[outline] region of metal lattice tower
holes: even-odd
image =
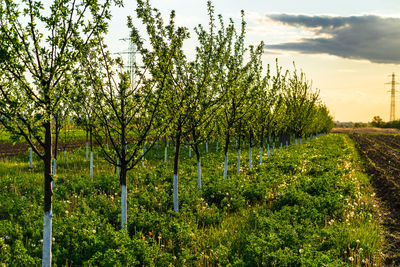
[[[396,117],[395,112],[395,94],[396,90],[395,89],[395,85],[398,84],[395,80],[395,73],[392,73],[392,75],[389,75],[392,77],[392,81],[385,84],[391,84],[391,90],[389,92],[391,93],[391,97],[390,114],[390,121],[395,121]]]
[[[127,55],[127,58],[124,59],[124,65],[125,69],[129,72],[131,87],[133,87],[135,79],[135,73],[136,57],[136,53],[137,51],[136,46],[131,40],[131,38],[121,38],[120,40],[129,42],[128,50],[116,53],[116,54],[123,55]]]

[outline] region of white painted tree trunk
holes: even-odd
[[[174,212],[178,212],[179,210],[178,193],[178,174],[174,174],[173,177],[173,200]]]
[[[191,146],[189,145],[188,149],[189,147],[189,156],[191,159]]]
[[[273,154],[274,154],[275,144],[275,142],[273,142],[272,153]]]
[[[216,148],[216,152],[218,152],[219,146],[219,141],[217,139]]]
[[[250,144],[249,145],[249,169],[252,169],[252,148]]]
[[[288,150],[288,141],[286,141],[286,150]]]
[[[86,142],[86,161],[88,161],[88,142]]]
[[[295,147],[297,147],[297,138],[295,138]]]
[[[33,161],[32,148],[29,148],[29,157],[30,167],[32,170],[33,166]]]
[[[224,167],[223,178],[226,179],[227,177],[228,160],[228,154],[226,151],[225,156]]]
[[[238,142],[236,138],[235,140],[236,148],[238,146]]]
[[[263,149],[262,145],[261,147],[260,145],[260,166],[262,163]]]
[[[197,167],[198,183],[198,187],[200,188],[202,187],[202,183],[201,170],[201,160],[200,158],[197,162]]]
[[[106,150],[109,150],[108,141],[106,144]]]
[[[238,175],[240,172],[240,163],[241,151],[239,147],[238,152],[238,156],[237,171]]]
[[[44,212],[43,236],[42,259],[42,267],[50,267],[51,265],[51,260],[52,256],[51,252],[52,242],[52,219],[53,215],[51,210],[50,212]]]
[[[167,146],[165,146],[164,157],[164,163],[168,162],[167,161]]]
[[[93,178],[93,151],[90,151],[90,178]]]
[[[169,142],[169,140],[167,136],[166,141],[167,144],[166,145],[168,148]]]
[[[56,173],[57,162],[56,158],[54,158],[53,163],[53,175],[57,174]]]
[[[269,144],[267,144],[267,156],[269,159],[270,155],[270,151]]]
[[[127,228],[127,190],[126,185],[122,185],[121,194],[121,228],[122,230],[126,230]]]
[[[208,153],[208,142],[205,143],[206,147],[206,153]]]

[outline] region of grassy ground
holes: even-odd
[[[162,163],[164,149],[154,149],[147,155],[144,168],[140,166],[128,173],[128,232],[118,231],[120,223],[120,191],[119,180],[110,165],[101,159],[96,150],[93,180],[89,179],[89,165],[85,160],[85,152],[83,148],[67,154],[67,164],[60,155],[53,205],[53,262],[58,265],[152,265],[163,266],[171,264],[178,265],[281,265],[358,265],[364,263],[381,263],[378,254],[381,243],[381,236],[374,208],[374,195],[367,176],[358,169],[359,159],[352,141],[345,135],[331,134],[281,152],[277,149],[269,159],[265,159],[262,165],[258,167],[258,149],[253,151],[255,168],[248,170],[248,150],[242,151],[242,163],[241,174],[236,174],[237,154],[233,146],[229,156],[229,166],[228,179],[223,180],[223,152],[215,153],[215,144],[209,144],[209,153],[202,152],[203,189],[197,189],[197,171],[195,157],[189,158],[187,147],[183,147],[179,173],[179,189],[180,211],[177,215],[172,210],[172,162],[173,146],[169,147],[169,156],[167,164]],[[36,160],[32,171],[28,167],[28,157],[25,155],[0,162],[0,258],[1,263],[19,265],[40,265],[43,216],[43,166]]]

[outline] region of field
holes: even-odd
[[[360,135],[356,134],[351,137],[357,144],[361,155],[365,160],[365,164],[366,170],[372,178],[372,183],[376,189],[377,195],[382,201],[381,203],[383,221],[386,231],[385,237],[388,247],[386,253],[388,254],[387,263],[391,263],[400,264],[400,223],[399,219],[400,211],[400,149],[400,136],[394,135]]]
[[[389,128],[385,128],[367,127],[364,127],[360,128],[333,128],[331,132],[334,133],[345,133],[349,134],[356,133],[378,134],[400,134],[400,130],[399,129]]]
[[[53,264],[59,266],[98,265],[102,266],[125,265],[154,266],[179,265],[193,266],[206,265],[291,266],[380,264],[382,260],[379,252],[382,243],[373,190],[369,182],[369,178],[358,169],[360,162],[352,141],[347,135],[329,134],[297,147],[291,145],[287,151],[276,149],[268,160],[265,152],[263,165],[248,170],[248,151],[243,151],[241,174],[236,173],[237,152],[233,149],[229,153],[228,179],[222,180],[224,155],[222,151],[216,152],[215,144],[209,144],[209,154],[202,145],[203,189],[197,189],[195,157],[189,158],[187,146],[183,147],[179,175],[180,212],[175,214],[172,209],[172,161],[173,146],[169,147],[169,158],[167,164],[163,163],[163,149],[153,148],[146,157],[144,167],[140,166],[128,173],[128,231],[120,231],[120,191],[119,180],[114,171],[95,150],[94,179],[89,179],[89,167],[83,147],[67,153],[66,164],[61,155],[57,169],[53,211]],[[35,161],[33,171],[28,168],[28,158],[26,154],[0,160],[0,262],[6,265],[39,265],[41,261],[41,248],[43,217],[43,168],[41,162]],[[254,162],[258,162],[258,156],[253,157]]]

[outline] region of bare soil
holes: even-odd
[[[366,127],[362,128],[333,128],[331,132],[336,133],[372,133],[391,134],[400,134],[400,130],[399,129],[389,128],[381,128],[369,127]]]
[[[378,135],[354,134],[350,137],[355,141],[360,154],[365,161],[365,169],[370,176],[378,198],[380,202],[379,207],[381,208],[382,224],[384,228],[386,246],[383,252],[386,255],[385,260],[385,264],[395,266],[400,266],[400,135]]]
[[[10,143],[0,143],[0,158],[17,156],[28,152],[29,147],[27,143],[18,143],[14,144]],[[77,148],[84,146],[86,142],[85,140],[75,140],[67,142],[66,147],[65,147],[67,151],[71,151]],[[58,151],[60,151],[60,152],[64,150],[64,145],[61,141],[58,146],[59,147]]]

